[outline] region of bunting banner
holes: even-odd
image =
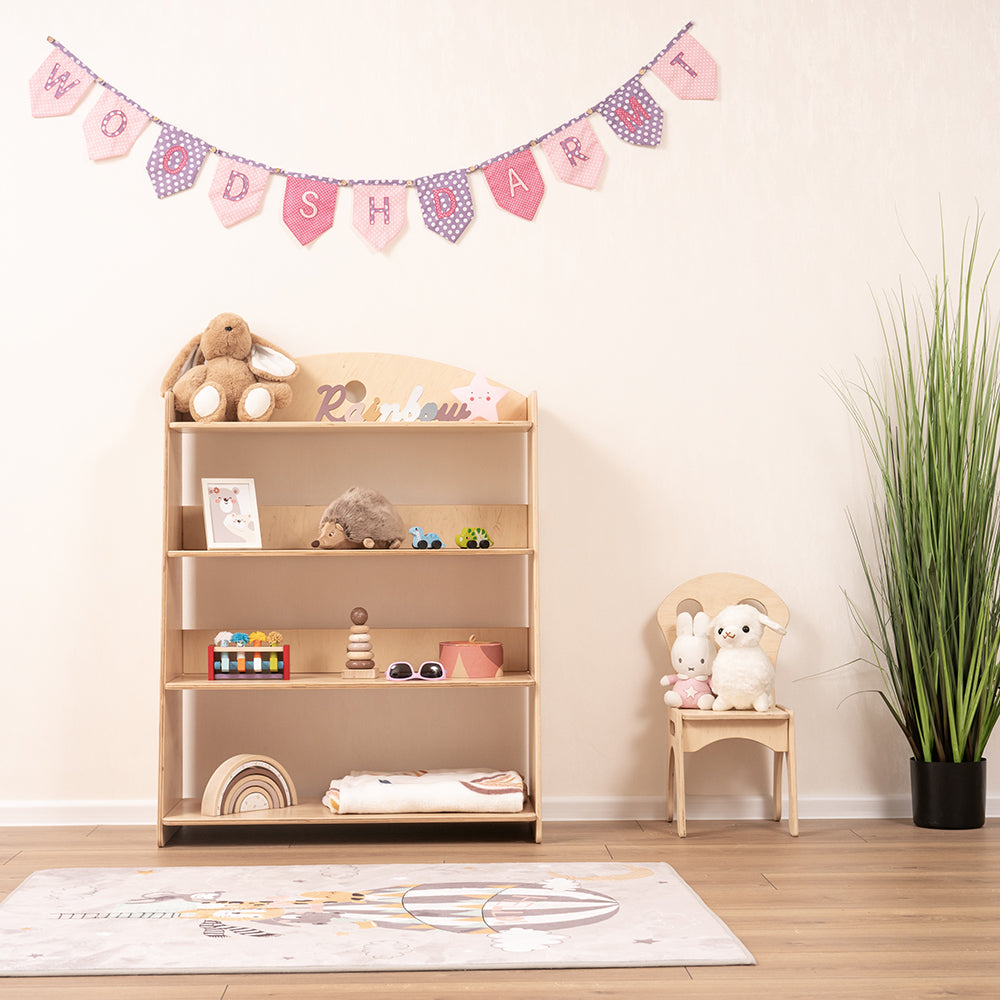
[[[717,99],[717,62],[691,34],[689,21],[657,55],[616,90],[566,122],[525,143],[473,165],[410,179],[351,180],[282,170],[227,151],[155,116],[106,82],[51,36],[51,51],[28,81],[31,116],[41,118],[68,115],[79,106],[96,82],[100,95],[83,122],[87,154],[94,161],[128,155],[150,121],[160,129],[145,166],[157,198],[164,199],[194,187],[210,154],[216,158],[207,197],[221,224],[228,228],[260,214],[274,174],[285,178],[282,221],[301,246],[308,246],[333,227],[340,188],[353,188],[351,225],[375,251],[383,252],[406,228],[408,188],[415,188],[425,228],[453,244],[459,241],[476,216],[469,176],[481,171],[499,208],[528,221],[535,219],[547,187],[534,153],[539,146],[556,179],[588,190],[599,186],[606,158],[605,147],[589,121],[596,114],[617,138],[635,146],[655,148],[662,142],[665,113],[644,84],[650,72],[680,101]]]

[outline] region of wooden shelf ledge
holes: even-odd
[[[208,826],[362,824],[496,823],[533,822],[539,817],[529,799],[519,813],[465,813],[459,812],[437,813],[381,813],[335,814],[317,799],[280,809],[264,809],[221,816],[204,815],[201,811],[201,799],[182,799],[166,813],[163,819],[164,826]]]
[[[529,673],[512,671],[499,677],[489,678],[449,678],[438,681],[391,681],[382,676],[366,679],[354,679],[333,673],[292,674],[288,680],[272,679],[209,680],[204,674],[174,675],[164,685],[167,690],[291,690],[314,689],[343,690],[374,689],[386,691],[405,690],[446,690],[458,688],[468,689],[529,688],[535,686],[535,678]]]

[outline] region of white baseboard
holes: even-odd
[[[153,825],[156,821],[156,803],[152,800],[87,800],[65,801],[0,801],[0,826],[82,826],[105,825]],[[553,796],[542,799],[542,814],[545,821],[660,821],[665,820],[665,802],[662,796],[631,796],[609,797],[587,796]],[[799,819],[844,818],[848,819],[903,818],[911,816],[910,795],[835,797],[823,796],[799,798]],[[688,819],[759,819],[770,817],[770,804],[766,798],[751,796],[689,796],[685,805]],[[987,816],[1000,816],[1000,796],[988,796]],[[786,801],[782,815],[788,813]]]
[[[617,821],[628,820],[663,821],[667,812],[663,796],[605,797],[542,797],[542,814],[545,821]],[[910,794],[889,796],[835,797],[831,796],[799,797],[798,810],[800,819],[841,819],[904,818],[912,816]],[[764,797],[748,796],[692,796],[686,799],[686,814],[688,819],[758,819],[770,817],[770,800]],[[987,801],[987,816],[1000,816],[1000,796],[988,796]],[[788,817],[787,799],[783,808],[783,815]]]
[[[52,801],[0,801],[0,826],[80,826],[103,825],[154,825],[156,821],[156,800],[56,800]]]

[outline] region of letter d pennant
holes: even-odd
[[[424,221],[427,228],[453,243],[459,239],[474,217],[474,209],[466,172],[456,170],[417,179],[416,185]]]
[[[254,215],[258,212],[262,204],[270,174],[266,168],[249,164],[236,159],[220,157],[209,193],[209,199],[217,215],[224,226],[229,227]]]

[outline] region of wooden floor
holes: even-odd
[[[291,831],[182,831],[167,849],[156,849],[153,828],[99,826],[90,828],[0,828],[0,898],[36,869],[67,867],[408,862],[605,861],[670,863],[745,943],[757,959],[757,967],[453,972],[49,978],[0,978],[0,997],[10,1000],[49,998],[225,1000],[356,998],[392,997],[396,1000],[451,1000],[457,998],[576,1000],[613,997],[718,1000],[861,998],[892,1000],[943,997],[1000,997],[1000,823],[993,819],[978,831],[948,832],[917,829],[907,820],[804,820],[797,840],[788,836],[785,823],[694,821],[684,841],[664,822],[546,823],[542,846],[520,838],[521,827],[297,828]]]

